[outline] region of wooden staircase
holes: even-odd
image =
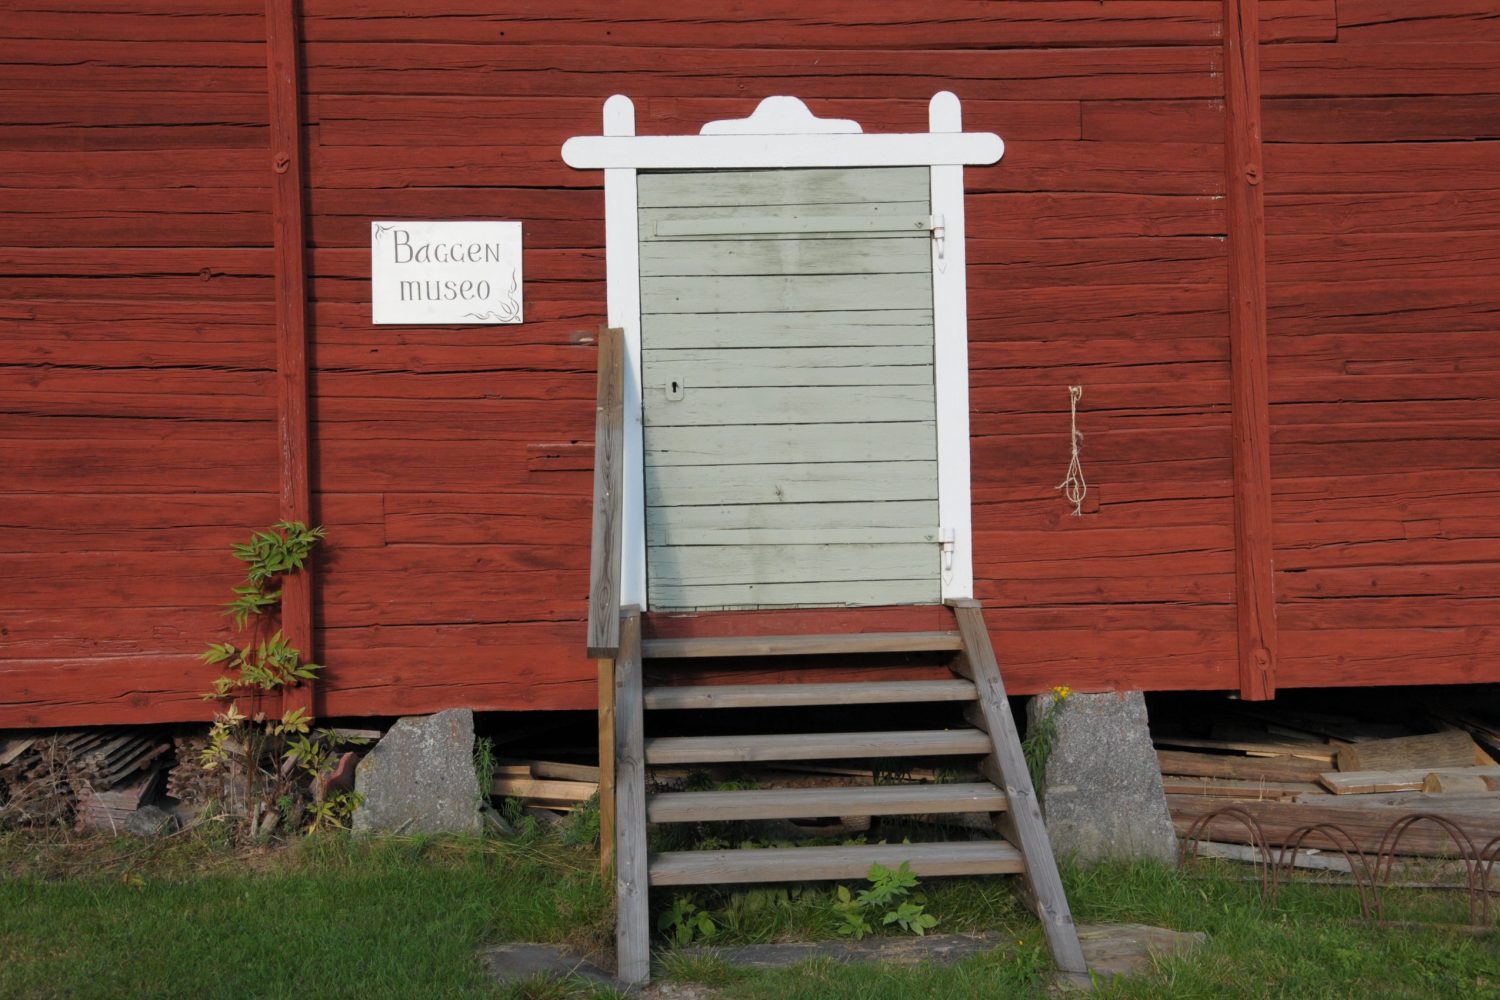
[[[1086,966],[1022,755],[1017,733],[979,607],[969,601],[953,607],[957,629],[938,632],[642,640],[640,613],[625,609],[614,666],[614,773],[618,972],[621,982],[638,985],[649,980],[649,890],[654,887],[865,878],[873,863],[895,868],[905,861],[918,876],[1020,875],[1024,897],[1039,917],[1058,967],[1073,976],[1086,976]],[[648,824],[714,821],[810,819],[835,816],[931,815],[986,812],[994,818],[997,838],[987,841],[648,853]],[[974,757],[983,782],[733,791],[647,792],[647,766],[922,757]],[[724,736],[646,736],[646,714],[715,710],[796,708],[812,706],[909,705],[933,702],[961,703],[971,724],[965,728]],[[954,680],[644,686],[645,665],[750,658],[903,653],[938,653],[950,663]]]
[[[951,631],[643,640],[640,610],[621,606],[624,356],[620,329],[600,328],[588,638],[589,654],[599,660],[601,863],[616,878],[618,979],[631,986],[649,981],[650,887],[864,878],[874,862],[893,868],[905,862],[920,876],[1019,874],[1023,896],[1038,916],[1059,969],[1086,984],[1087,969],[1053,857],[981,611],[974,601],[951,601],[956,627]],[[999,837],[993,841],[648,853],[648,824],[944,813],[990,813]],[[972,755],[983,782],[822,789],[647,793],[646,766]],[[952,729],[790,734],[646,737],[645,716],[722,710],[899,705],[962,702],[969,725]],[[645,662],[706,662],[767,658],[880,656],[896,652],[944,656],[955,677],[946,680],[644,687]]]

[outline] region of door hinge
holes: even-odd
[[[952,572],[954,556],[956,544],[956,533],[954,528],[940,528],[940,545],[942,569],[945,573]]]
[[[945,256],[945,243],[946,237],[944,215],[936,214],[929,217],[929,230],[936,249],[937,260],[942,261]]]

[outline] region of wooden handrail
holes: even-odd
[[[624,367],[623,330],[601,326],[599,334],[598,376],[594,468],[594,492],[587,647],[589,656],[598,659],[614,659],[618,653],[620,632],[621,556],[624,426]]]

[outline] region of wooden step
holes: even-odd
[[[768,707],[774,708],[802,706],[972,701],[977,697],[972,681],[956,680],[835,683],[712,685],[649,688],[644,691],[645,709],[656,710]]]
[[[644,659],[844,654],[857,654],[959,650],[963,645],[958,631],[930,631],[923,632],[824,634],[781,636],[747,636],[668,638],[647,639],[642,642]]]
[[[648,764],[678,764],[888,757],[958,755],[990,753],[993,747],[988,735],[972,728],[952,730],[797,734],[709,737],[661,737],[645,740],[645,759]]]
[[[660,793],[646,797],[647,819],[650,823],[812,818],[826,817],[987,812],[1003,811],[1007,804],[1005,794],[987,781],[983,783],[869,786],[840,788],[810,788]]]
[[[649,879],[652,886],[763,882],[784,882],[829,879],[864,879],[875,862],[892,869],[907,861],[918,876],[1019,873],[1025,869],[1020,853],[1007,842],[997,841],[920,844],[905,844],[667,852],[649,858]]]

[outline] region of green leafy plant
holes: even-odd
[[[876,863],[872,865],[866,877],[871,886],[855,895],[843,884],[837,887],[833,909],[839,924],[837,929],[839,934],[861,940],[878,926],[896,926],[909,933],[922,936],[939,922],[937,917],[925,911],[926,899],[922,894],[913,892],[919,885],[918,877],[910,870],[909,862],[904,862],[895,870]]]
[[[923,937],[927,930],[937,925],[939,919],[931,914],[925,912],[925,898],[919,897],[899,903],[896,909],[886,913],[882,919],[883,924],[889,925],[894,923],[907,932]]]
[[[205,769],[225,771],[226,810],[242,817],[249,836],[267,835],[277,829],[320,828],[346,825],[360,799],[353,793],[340,791],[324,794],[327,781],[337,766],[341,744],[363,742],[346,738],[329,729],[314,729],[307,711],[299,706],[271,715],[263,705],[286,689],[316,678],[322,666],[305,660],[278,628],[266,635],[280,606],[283,576],[301,570],[326,531],[294,521],[281,521],[266,531],[255,531],[248,542],[231,547],[236,558],[247,565],[245,583],[234,588],[235,599],[225,606],[237,632],[249,632],[245,642],[211,642],[200,659],[223,670],[203,698],[225,704],[216,714],[202,758]]]
[[[489,737],[477,737],[474,742],[473,751],[473,759],[476,776],[476,789],[478,804],[482,807],[488,804],[493,793],[494,778],[497,768],[497,762],[494,750],[494,741]]]
[[[832,906],[839,923],[837,930],[840,935],[853,937],[857,940],[861,940],[874,929],[869,922],[861,904],[846,886],[840,885],[836,888],[837,900]]]
[[[862,905],[869,907],[885,907],[909,894],[918,884],[918,877],[910,871],[909,862],[903,862],[898,869],[892,870],[877,863],[872,865],[867,877],[871,884],[871,888],[860,891],[859,900]]]
[[[708,940],[717,933],[717,926],[709,913],[699,908],[690,894],[680,894],[675,896],[670,906],[658,916],[657,929],[665,933],[677,947],[684,947],[696,940]]]
[[[234,556],[248,565],[246,583],[234,588],[236,599],[226,606],[237,627],[243,629],[251,616],[260,615],[279,604],[281,591],[269,589],[280,574],[302,569],[316,544],[326,537],[326,530],[321,527],[309,529],[299,521],[280,521],[269,530],[253,532],[249,542],[233,544]]]
[[[600,838],[600,806],[599,797],[596,793],[568,814],[560,828],[560,838],[563,844],[571,846],[596,846]]]
[[[1051,701],[1032,723],[1021,745],[1024,758],[1038,802],[1042,799],[1045,783],[1045,770],[1057,736],[1057,715],[1072,690],[1064,685],[1051,689]]]
[[[312,803],[308,808],[308,816],[311,821],[307,829],[308,834],[316,833],[323,828],[347,829],[355,812],[363,802],[363,796],[356,792],[341,790],[330,794]]]

